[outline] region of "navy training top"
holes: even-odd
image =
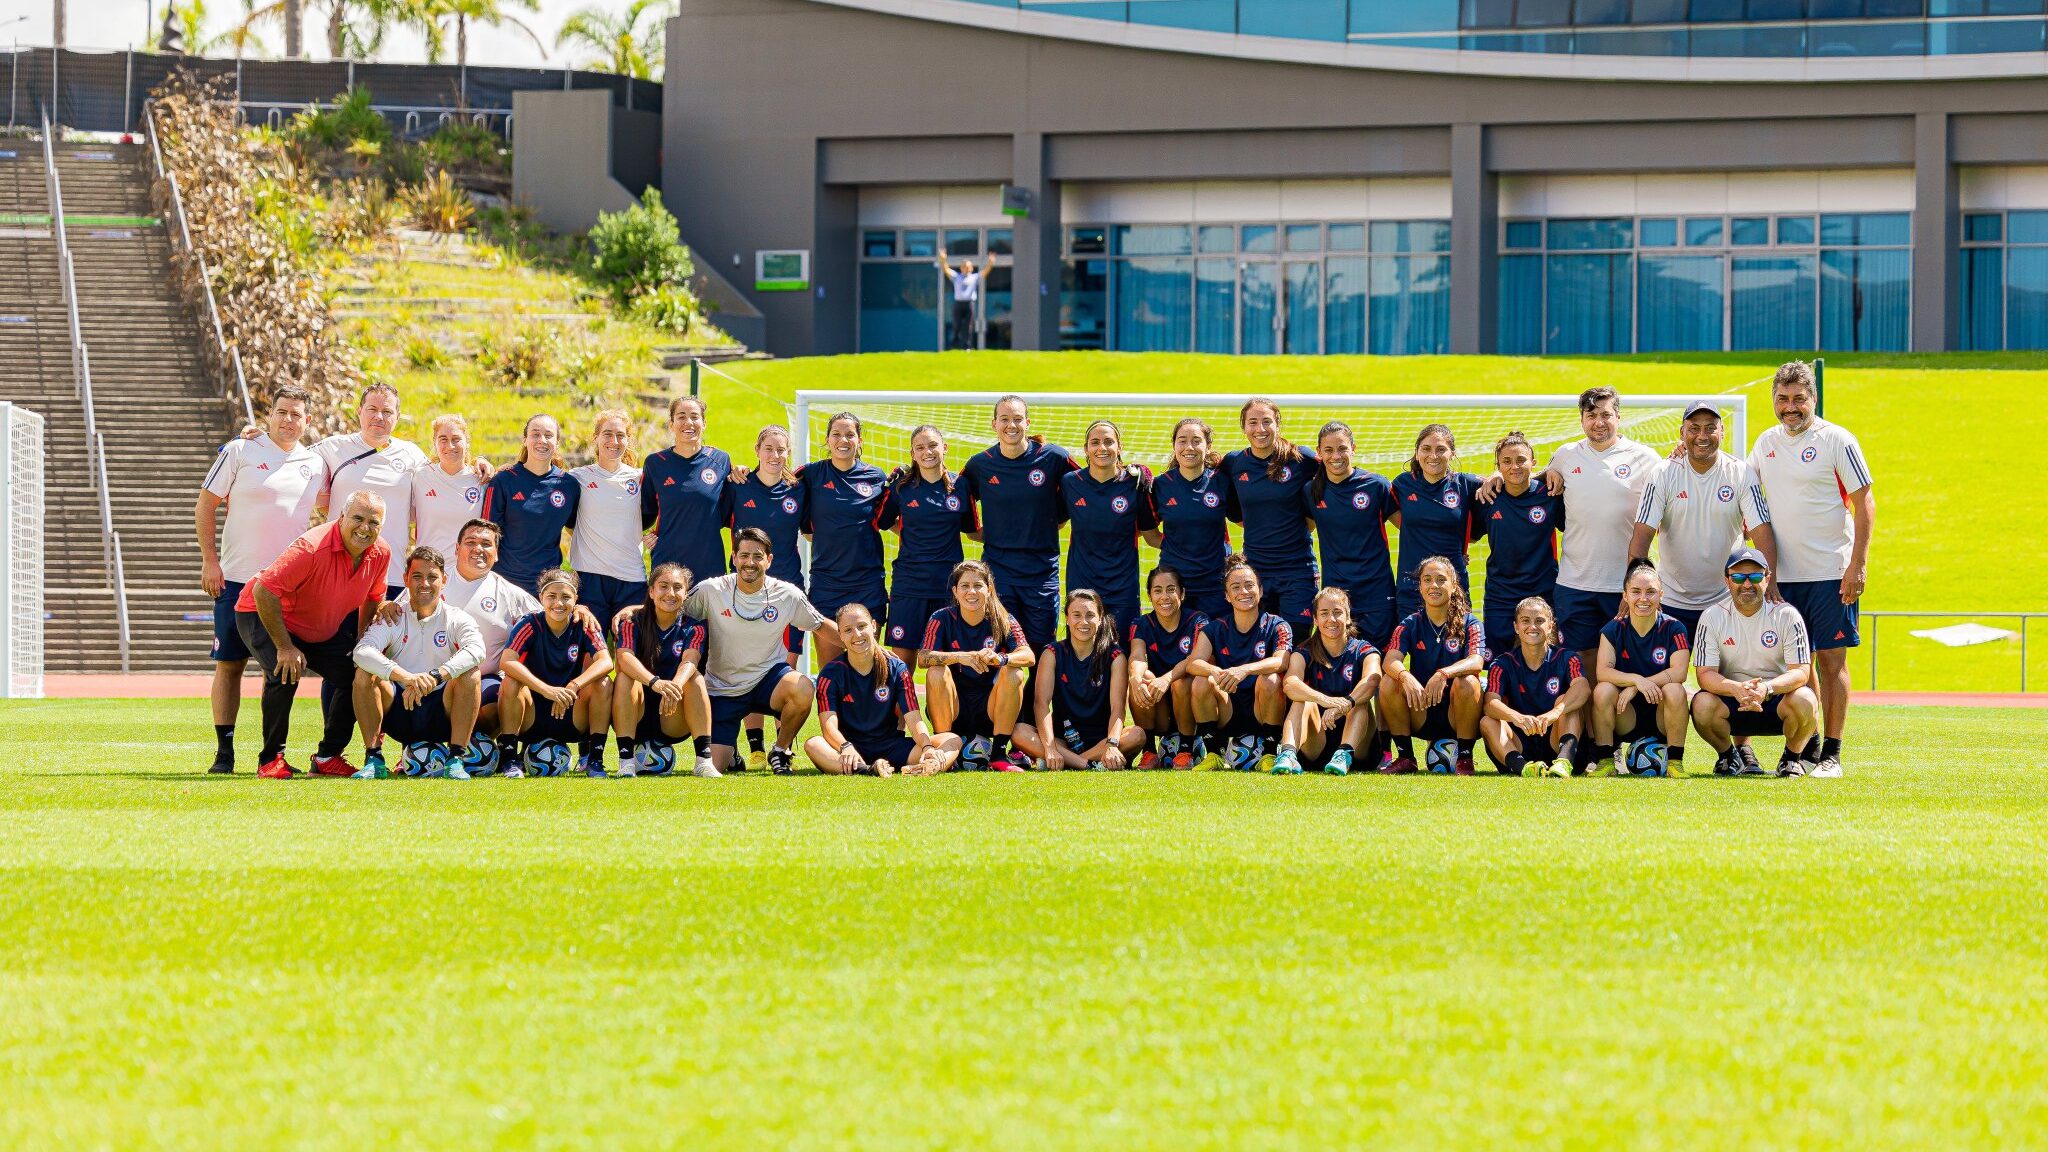
[[[495,571],[531,593],[541,572],[563,564],[561,532],[574,526],[582,489],[562,468],[553,465],[546,474],[537,475],[521,463],[495,472],[486,486],[483,501],[483,516],[503,529]]]

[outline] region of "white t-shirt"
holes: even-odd
[[[1689,459],[1665,460],[1651,471],[1635,520],[1658,530],[1658,565],[1666,604],[1691,610],[1702,609],[1728,596],[1723,574],[1728,556],[1737,548],[1746,530],[1771,521],[1753,473],[1745,462],[1723,451],[1706,473],[1699,472]]]
[[[947,275],[952,287],[953,299],[958,302],[972,302],[977,298],[983,275],[980,271],[969,273],[958,273],[948,270]]]
[[[1775,678],[1792,665],[1811,664],[1811,650],[1805,624],[1790,603],[1765,601],[1753,616],[1744,616],[1730,599],[1705,609],[1694,640],[1694,665],[1699,668],[1714,668],[1730,679]]]
[[[1579,591],[1619,593],[1623,586],[1630,542],[1643,488],[1661,458],[1649,448],[1627,437],[1617,437],[1603,453],[1593,450],[1584,439],[1563,445],[1555,451],[1547,467],[1560,473],[1564,482],[1565,527],[1561,538],[1558,584]]]
[[[521,617],[542,610],[536,598],[493,571],[474,581],[463,578],[451,560],[443,598],[446,602],[464,610],[474,621],[479,630],[484,648],[481,670],[484,675],[498,675],[502,655],[511,629]]]
[[[385,501],[385,516],[380,535],[392,552],[386,584],[402,585],[410,537],[412,509],[412,471],[427,459],[418,447],[407,440],[393,438],[380,450],[369,449],[360,432],[328,437],[313,447],[326,463],[329,492],[326,504],[329,520],[340,520],[349,498],[359,491],[369,491]]]
[[[481,516],[484,485],[471,468],[464,467],[451,477],[437,459],[430,459],[411,472],[411,503],[415,544],[433,547],[442,554],[452,569],[455,549],[462,525]]]
[[[582,489],[571,541],[569,564],[577,573],[594,573],[625,581],[645,581],[648,577],[641,546],[642,522],[640,498],[641,470],[622,463],[618,470],[609,473],[596,463],[572,469],[570,475]]]
[[[1762,432],[1749,457],[1769,505],[1779,554],[1776,576],[1780,583],[1838,580],[1846,570],[1852,550],[1853,522],[1846,496],[1874,483],[1856,438],[1840,426],[1816,417],[1802,435],[1792,436],[1781,423]]]
[[[226,501],[226,516],[221,529],[220,560],[223,578],[246,584],[309,527],[323,481],[323,462],[313,449],[302,444],[286,452],[266,434],[253,439],[237,439],[224,445],[208,473],[203,488]]]
[[[394,623],[372,622],[353,651],[356,666],[387,680],[394,669],[412,673],[443,671],[452,679],[479,665],[484,658],[484,646],[477,624],[465,611],[442,600],[433,613],[422,619],[412,609],[409,597],[403,603],[400,618]]]
[[[696,583],[686,602],[684,613],[707,623],[707,650],[703,672],[711,696],[740,696],[754,688],[774,666],[786,662],[785,629],[793,626],[809,633],[826,622],[796,585],[767,576],[761,589],[750,595],[737,590],[738,574],[729,573]]]

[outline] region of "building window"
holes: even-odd
[[[1498,349],[1505,354],[1579,354],[1706,350],[1904,350],[1910,325],[1911,257],[1909,212],[1690,217],[1602,218],[1503,221]]]
[[[1969,212],[1964,215],[1960,285],[1961,347],[1967,350],[2048,350],[2048,210],[2013,210],[2000,212]]]
[[[950,347],[1009,348],[1012,341],[1011,229],[968,227],[865,228],[860,229],[857,311],[858,348],[862,351],[935,351]],[[984,275],[971,331],[952,330],[951,294],[936,262],[941,245],[951,261],[971,260]]]

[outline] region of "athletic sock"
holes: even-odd
[[[1558,758],[1571,762],[1575,762],[1577,753],[1578,739],[1576,735],[1567,734],[1558,740]]]
[[[1002,760],[1008,754],[1009,736],[992,736],[990,740],[990,758],[991,762]]]
[[[1510,751],[1505,758],[1505,771],[1510,774],[1520,774],[1527,763],[1527,757],[1519,751]]]
[[[580,760],[601,760],[605,740],[604,733],[586,734],[580,742]]]
[[[625,763],[631,760],[636,752],[637,742],[634,737],[620,735],[615,738],[621,763]]]
[[[763,726],[747,727],[746,732],[749,749],[755,753],[765,752],[766,746]]]
[[[1684,745],[1668,745],[1667,758],[1667,770],[1676,771],[1682,766],[1685,754]]]
[[[695,754],[698,758],[705,758],[710,756],[711,742],[709,736],[698,736],[693,739],[693,747]]]
[[[217,745],[217,756],[231,758],[233,753],[233,741],[235,726],[231,724],[225,725],[215,724],[215,729]]]
[[[1799,758],[1810,761],[1818,761],[1823,755],[1823,738],[1817,734],[1809,740],[1805,746],[1794,754]]]
[[[1475,741],[1473,739],[1459,738],[1457,742],[1458,753],[1460,760],[1468,760],[1473,757]]]
[[[1809,759],[1816,761],[1830,757],[1840,758],[1841,739],[1837,738],[1822,738],[1820,753],[1818,757],[1809,756]]]
[[[1336,750],[1355,754],[1355,750],[1350,743],[1346,742],[1338,745]]]
[[[1613,758],[1615,749],[1613,745],[1593,744],[1591,751],[1591,761],[1596,763]]]
[[[1413,759],[1412,737],[1405,735],[1398,735],[1391,738],[1398,758]]]

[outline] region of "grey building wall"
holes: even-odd
[[[1914,347],[1945,348],[1954,342],[1956,163],[2048,163],[2048,86],[2036,78],[1920,79],[1879,82],[1696,83],[1434,74],[1193,54],[1030,35],[796,0],[685,0],[668,28],[663,190],[687,230],[726,266],[750,266],[756,248],[812,248],[814,292],[756,295],[768,318],[769,348],[784,356],[853,351],[857,190],[861,185],[1012,181],[1031,189],[1040,208],[1019,234],[1015,262],[1018,347],[1057,347],[1059,184],[1068,181],[1449,175],[1453,207],[1453,351],[1493,351],[1496,180],[1500,174],[1911,166],[1916,169]]]

